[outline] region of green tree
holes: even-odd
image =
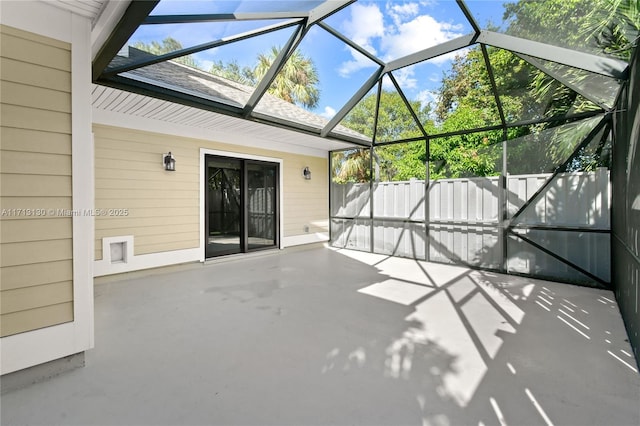
[[[396,92],[383,90],[380,96],[380,104],[377,115],[378,125],[376,130],[375,125],[377,102],[377,94],[373,93],[368,95],[349,112],[341,124],[373,139],[375,130],[376,142],[388,142],[422,136],[422,132],[400,95]],[[422,106],[419,101],[410,101],[411,108],[416,114],[421,124],[429,130],[433,128],[433,124],[429,117],[429,109]]]
[[[368,182],[371,176],[370,169],[370,149],[351,149],[349,150],[340,151],[332,153],[332,181],[339,184],[350,183],[348,182],[359,183]]]
[[[410,111],[399,94],[391,91],[383,90],[380,96],[379,109],[377,93],[368,95],[350,111],[341,124],[373,139],[375,130],[375,138],[377,142],[389,142],[424,136]],[[411,142],[377,147],[374,151],[374,172],[373,177],[377,180],[389,181],[406,180],[413,177],[425,179],[426,147],[425,142]],[[368,176],[361,171],[353,172],[359,167],[369,167],[368,156],[366,162],[362,156],[352,156],[345,158],[343,169],[348,174],[361,177]],[[433,122],[429,117],[429,109],[425,107],[418,101],[409,101],[410,106],[427,132],[431,132],[434,128]],[[375,126],[377,108],[377,129]]]
[[[183,47],[179,41],[171,37],[166,37],[162,42],[154,41],[147,43],[140,41],[133,44],[133,47],[145,51],[154,55],[160,55],[177,51],[183,49]],[[190,55],[186,55],[175,59],[173,61],[195,68],[199,68],[197,61]]]
[[[320,96],[320,91],[318,87],[319,80],[316,67],[312,59],[302,54],[299,50],[295,50],[290,56],[277,75],[267,92],[288,102],[310,108],[314,108],[318,104]],[[253,75],[257,81],[260,81],[266,74],[280,53],[281,48],[273,46],[269,52],[263,53],[258,56],[256,65],[253,71]]]
[[[220,60],[218,60],[212,64],[209,72],[216,75],[242,84],[254,86],[256,85],[255,76],[253,70],[248,66],[241,67],[236,60],[226,63]]]
[[[636,45],[639,36],[640,28],[640,0],[600,0],[598,8],[593,8],[588,14],[583,25],[583,29],[588,35],[604,52],[623,60],[630,60],[634,45]]]
[[[297,49],[289,58],[275,78],[267,92],[288,102],[308,108],[313,108],[318,105],[320,94],[319,85],[319,79],[316,67],[312,59],[304,55]],[[266,74],[279,54],[281,48],[273,46],[268,52],[259,54],[256,60],[256,64],[253,68],[246,66],[242,67],[235,61],[227,62],[217,61],[212,66],[210,72],[233,81],[252,86],[256,86]]]

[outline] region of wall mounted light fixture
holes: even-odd
[[[302,173],[305,179],[310,180],[311,178],[311,172],[308,166],[306,166],[303,170],[303,172]]]
[[[175,171],[175,165],[176,161],[171,152],[166,153],[168,154],[163,154],[163,164],[166,171]]]

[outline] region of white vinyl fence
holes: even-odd
[[[508,175],[506,195],[501,196],[499,177],[447,179],[430,181],[427,199],[424,180],[373,183],[373,209],[369,198],[370,187],[368,183],[331,184],[332,245],[386,254],[451,263],[464,263],[486,268],[499,269],[506,265],[508,271],[582,282],[593,280],[514,235],[503,238],[504,229],[511,224],[514,233],[519,234],[605,281],[609,281],[609,235],[607,231],[610,225],[610,191],[608,170],[600,169],[594,172],[563,173],[556,176],[535,200],[530,200],[552,175]],[[500,220],[503,197],[508,219],[504,223]],[[514,215],[526,204],[524,211],[511,221]]]

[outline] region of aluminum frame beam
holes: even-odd
[[[105,43],[96,55],[92,65],[92,80],[95,81],[99,78],[107,66],[137,29],[141,23],[155,7],[159,2],[159,0],[151,1],[132,1],[107,39]]]
[[[456,0],[456,2],[462,11],[468,21],[477,35],[481,32],[480,26],[477,23],[471,12],[470,12],[465,3],[463,0]]]
[[[347,114],[376,84],[383,74],[383,67],[381,67],[373,73],[369,78],[352,97],[336,114],[323,129],[321,132],[321,137],[326,137],[339,123]]]
[[[386,63],[360,46],[329,25],[323,22],[319,22],[316,24],[346,44],[350,47],[357,51],[379,65],[383,67]]]
[[[452,52],[475,44],[477,34],[471,34],[459,37],[440,44],[400,58],[392,61],[388,62],[384,69],[384,73],[385,73],[399,69],[440,56],[447,54]]]
[[[428,135],[423,125],[420,121],[416,113],[409,102],[396,79],[391,72],[388,75],[394,86],[396,90],[401,97],[404,103],[422,134],[425,140],[428,136]],[[380,92],[383,91],[381,87]],[[379,108],[379,102],[378,104],[378,110]]]
[[[304,12],[262,12],[260,13],[229,13],[207,14],[164,15],[155,15],[147,16],[142,24],[147,25],[170,24],[179,24],[234,21],[259,20],[294,19],[301,19],[306,18],[308,14]]]
[[[308,22],[307,26],[310,26],[327,17],[335,13],[353,3],[358,0],[335,0],[331,1],[326,1],[310,11],[309,10],[308,17]]]
[[[480,43],[485,44],[534,57],[547,60],[609,77],[620,79],[625,79],[628,71],[628,64],[623,61],[599,56],[574,50],[516,37],[490,31],[483,30],[480,34],[477,40]]]
[[[174,59],[191,54],[243,40],[256,36],[276,31],[300,24],[300,20],[296,20],[264,27],[247,32],[223,38],[191,47],[153,57],[149,59],[143,59],[124,65],[118,67],[108,68],[103,74],[107,76],[120,73]]]
[[[276,58],[267,72],[263,77],[251,95],[244,108],[244,116],[246,117],[250,115],[257,104],[269,88],[278,73],[282,68],[290,55],[301,41],[304,34],[302,25],[291,36]]]

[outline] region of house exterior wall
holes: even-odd
[[[158,255],[165,252],[189,253],[186,257],[173,257],[150,263],[149,267],[185,261],[205,260],[201,239],[201,159],[202,151],[210,150],[227,153],[231,156],[263,157],[282,161],[282,226],[283,246],[309,241],[304,236],[328,233],[328,158],[217,142],[195,138],[94,123],[96,210],[106,213],[96,217],[95,246],[95,258],[99,265],[105,264],[104,241],[117,241],[121,237],[133,237],[133,247],[127,247],[133,258]],[[165,171],[162,164],[162,154],[171,151],[176,159],[176,172]],[[301,170],[308,165],[312,171],[312,180],[304,180]],[[125,266],[118,265],[105,271],[111,273],[122,271]],[[128,270],[144,268],[142,264],[139,268],[134,263]],[[97,276],[104,269],[98,266]]]
[[[83,352],[93,346],[93,263],[91,255],[94,228],[92,215],[75,213],[93,209],[93,145],[91,131],[91,22],[85,17],[54,7],[47,2],[25,0],[18,2],[0,2],[0,181],[0,209],[4,209],[0,224],[0,277],[1,303],[0,374],[6,374]]]
[[[0,148],[1,164],[1,205],[0,236],[2,256],[0,265],[1,311],[0,337],[73,321],[72,217],[64,214],[72,209],[71,118],[71,44],[2,25],[0,29],[0,99],[2,108],[0,122],[2,144]]]

